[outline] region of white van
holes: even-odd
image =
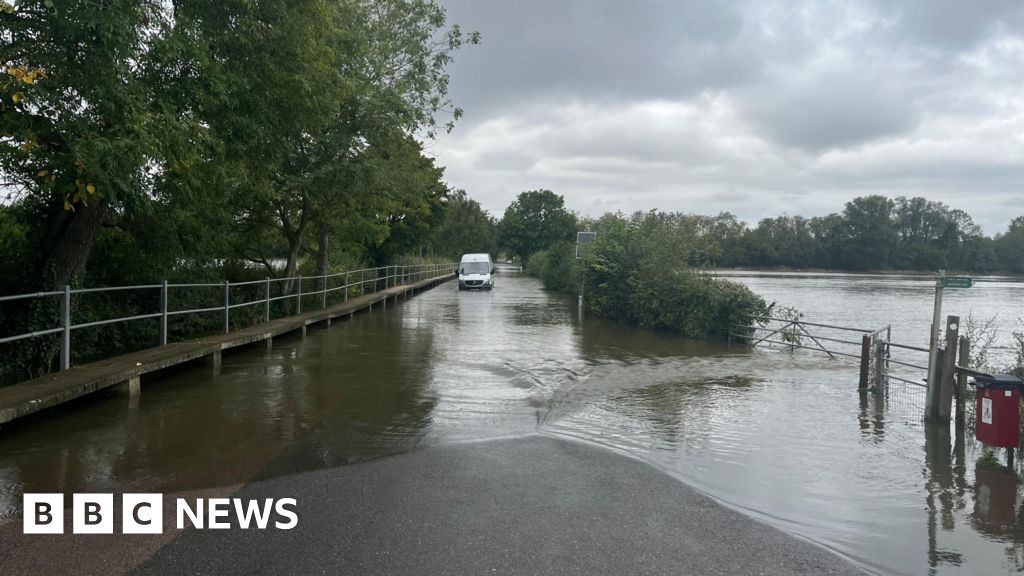
[[[475,254],[465,254],[462,258],[459,267],[459,282],[458,286],[460,290],[471,289],[485,289],[489,290],[493,288],[493,278],[494,266],[490,254],[482,253]]]

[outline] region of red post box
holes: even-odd
[[[985,378],[979,377],[975,380],[978,386],[976,394],[976,438],[985,444],[997,447],[1016,448],[1019,444],[1019,408],[1021,381],[1014,376],[1001,374]]]

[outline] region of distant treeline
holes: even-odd
[[[1024,215],[1011,220],[1007,230],[993,237],[986,236],[966,212],[921,197],[895,199],[875,195],[857,198],[847,203],[841,212],[822,217],[781,216],[763,219],[752,228],[728,212],[715,216],[681,215],[679,225],[691,228],[693,240],[699,243],[699,249],[692,253],[693,264],[722,267],[791,268],[813,268],[857,271],[876,270],[904,270],[929,271],[941,269],[977,272],[1000,272],[1024,274]]]
[[[627,214],[606,214],[597,219],[579,218],[565,209],[564,198],[546,189],[521,193],[497,224],[499,249],[524,261],[527,272],[540,278],[549,289],[575,294],[584,286],[586,308],[596,316],[700,338],[724,338],[751,325],[751,314],[765,314],[771,306],[743,286],[715,278],[706,271],[712,267],[814,268],[844,270],[937,270],[1024,273],[1024,215],[1013,220],[1005,233],[988,238],[965,212],[922,198],[888,198],[877,195],[857,198],[847,203],[842,212],[822,217],[783,216],[763,219],[753,229],[730,213],[708,216],[652,211]],[[596,239],[577,255],[574,234],[582,230],[596,231]]]

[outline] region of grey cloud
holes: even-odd
[[[733,203],[747,202],[751,200],[751,195],[745,192],[741,192],[733,190],[725,191],[709,195],[708,199],[712,202]]]
[[[784,212],[814,216],[841,209],[845,202],[860,194],[921,195],[967,210],[989,233],[1004,229],[1019,201],[1024,174],[1024,75],[1024,3],[1017,0],[855,0],[813,1],[767,0],[648,2],[442,0],[452,21],[483,33],[483,44],[460,52],[451,70],[453,99],[466,110],[466,118],[432,147],[452,186],[465,188],[491,212],[499,215],[519,191],[544,187],[565,195],[569,207],[594,216],[606,210],[634,211],[654,208],[710,213],[728,210],[750,221]]]
[[[784,75],[775,78],[772,84],[759,86],[747,93],[744,105],[749,116],[779,143],[814,151],[856,145],[876,139],[905,133],[913,128],[919,120],[919,113],[914,101],[899,87],[891,76],[864,69],[858,65],[837,65],[826,71],[794,76]]]
[[[741,15],[728,3],[713,4],[699,1],[595,2],[589,0],[543,1],[449,0],[443,3],[451,20],[466,28],[481,31],[483,44],[459,54],[452,68],[453,83],[460,97],[458,103],[473,115],[474,106],[503,106],[529,100],[586,93],[590,97],[609,99],[680,97],[710,85],[721,86],[743,81],[754,73],[733,44],[742,34],[744,23]]]
[[[536,158],[519,151],[495,151],[481,154],[476,157],[474,161],[474,168],[481,170],[527,170],[536,164]]]
[[[875,6],[893,23],[891,32],[897,40],[914,47],[945,52],[953,52],[969,49],[995,34],[1008,30],[1019,30],[1024,23],[1024,4],[1018,0],[906,0],[899,2],[881,0]]]

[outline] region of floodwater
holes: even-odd
[[[893,342],[928,348],[935,295],[935,276],[922,275],[723,271],[718,271],[720,277],[745,284],[768,301],[797,308],[807,320],[823,323],[874,329],[891,326]],[[994,336],[989,349],[988,359],[993,368],[1003,367],[1013,361],[1012,332],[1024,330],[1024,278],[981,276],[973,278],[974,286],[968,289],[944,289],[942,303],[942,317],[953,315],[961,317],[961,336],[965,333],[970,318],[978,325],[991,322],[988,332]]]
[[[828,548],[880,574],[1011,574],[1024,570],[1024,494],[1014,473],[976,465],[983,451],[971,440],[959,442],[945,430],[926,429],[912,409],[857,391],[857,363],[815,355],[694,341],[579,317],[574,298],[545,292],[535,279],[502,273],[493,292],[458,292],[450,282],[383,312],[378,310],[301,337],[277,338],[271,351],[255,347],[227,354],[218,375],[206,366],[186,366],[143,382],[143,394],[134,406],[123,398],[92,399],[8,425],[0,433],[0,522],[15,521],[23,492],[181,492],[342,465],[447,443],[536,434],[587,441],[636,456],[729,505]],[[928,291],[907,280],[839,276],[807,278],[749,274],[739,279],[771,299],[802,307],[808,318],[860,325],[893,324],[896,340],[905,321],[908,340],[931,321]],[[1008,282],[977,290],[977,306],[1011,315],[1024,301],[1024,284]]]

